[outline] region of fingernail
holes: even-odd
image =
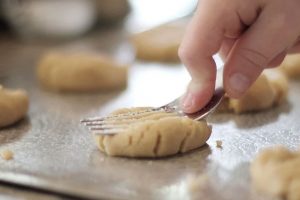
[[[245,89],[246,91],[250,85],[250,81],[248,77],[241,73],[234,73],[229,79],[229,87],[233,90],[239,93],[244,93]]]
[[[182,105],[184,110],[188,110],[192,108],[195,104],[195,98],[193,94],[189,92],[187,92],[183,98]]]

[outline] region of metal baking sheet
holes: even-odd
[[[39,87],[35,77],[35,70],[36,62],[42,52],[50,48],[33,43],[25,44],[16,43],[9,40],[3,40],[1,50],[1,60],[3,67],[0,82],[7,87],[24,88],[30,93],[30,110],[27,118],[13,126],[0,130],[0,150],[9,149],[14,152],[14,159],[10,161],[0,160],[0,180],[18,184],[77,196],[85,198],[100,199],[196,199],[203,197],[207,199],[268,199],[268,197],[258,194],[252,189],[249,174],[249,163],[260,149],[277,144],[285,145],[295,150],[300,144],[300,125],[299,121],[300,111],[300,82],[291,82],[288,101],[282,105],[273,109],[258,113],[240,115],[226,114],[215,114],[209,117],[209,121],[213,126],[213,134],[205,146],[189,153],[161,159],[131,159],[106,156],[97,149],[94,143],[93,138],[84,127],[79,124],[80,119],[89,116],[104,115],[119,107],[144,106],[159,106],[182,94],[189,80],[188,75],[182,65],[170,64],[135,62],[130,70],[128,87],[123,91],[100,94],[58,94],[45,91]],[[126,40],[127,35],[119,31],[112,30],[100,33],[72,44],[53,46],[57,48],[70,48],[102,50],[119,58],[132,58],[132,51]],[[201,183],[194,184],[203,175],[208,177],[205,190],[201,190]],[[223,148],[216,148],[215,140],[223,140]]]

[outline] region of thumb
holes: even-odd
[[[224,86],[227,93],[230,97],[237,98],[241,97],[257,78],[268,64],[289,47],[297,40],[298,34],[298,30],[289,28],[297,26],[293,22],[294,20],[288,18],[287,14],[279,13],[272,13],[273,11],[267,7],[262,12],[256,21],[235,43],[228,56],[224,66]]]

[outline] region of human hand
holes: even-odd
[[[198,4],[197,10],[188,27],[185,35],[178,52],[182,62],[187,68],[192,78],[186,93],[182,100],[182,106],[185,112],[192,113],[200,109],[209,101],[213,94],[215,86],[216,74],[216,65],[212,57],[215,54],[219,52],[224,62],[224,72],[223,77],[224,83],[224,87],[228,95],[233,98],[238,98],[242,96],[262,72],[266,68],[278,66],[283,60],[287,52],[292,51],[299,50],[300,44],[299,40],[300,32],[300,0],[200,0]]]

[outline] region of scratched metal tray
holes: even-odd
[[[291,82],[288,102],[274,109],[259,113],[242,115],[222,114],[216,114],[210,117],[209,121],[213,126],[213,133],[206,146],[192,152],[162,159],[132,159],[107,157],[96,148],[92,137],[85,128],[78,123],[80,119],[88,116],[103,115],[119,107],[144,106],[155,106],[163,104],[182,94],[189,79],[187,73],[181,65],[135,62],[130,70],[128,88],[122,91],[102,94],[56,94],[42,90],[38,85],[34,75],[36,60],[45,47],[35,44],[20,44],[3,40],[1,50],[1,62],[3,66],[0,78],[0,83],[8,87],[24,88],[30,93],[30,110],[27,118],[16,125],[0,130],[0,150],[9,149],[14,152],[14,160],[8,161],[0,160],[0,180],[8,182],[86,198],[105,199],[195,199],[201,197],[208,199],[267,199],[267,197],[258,194],[252,189],[249,174],[249,163],[260,149],[277,144],[282,144],[296,150],[300,143],[300,125],[299,121],[300,111],[300,82]],[[105,32],[71,45],[60,45],[58,48],[103,49],[119,58],[133,56],[129,45],[125,42],[124,35],[110,32]],[[205,184],[206,189],[202,191],[200,187],[194,188],[199,177],[205,174],[209,180]],[[223,140],[223,149],[216,148],[215,140]]]

